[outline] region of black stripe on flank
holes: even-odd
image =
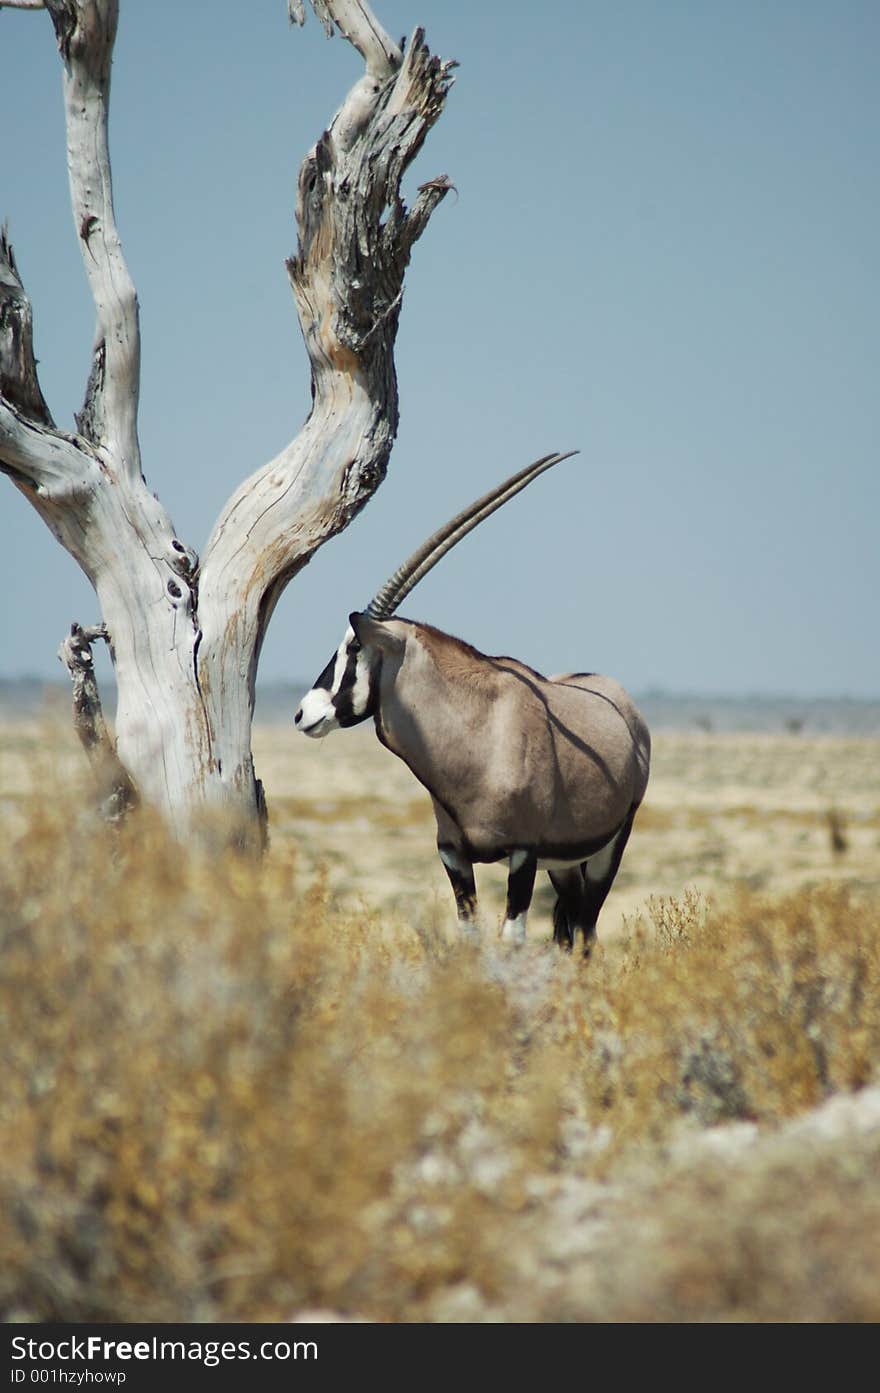
[[[499,845],[478,850],[465,841],[466,856],[476,863],[488,863],[505,860],[516,850],[526,851],[539,861],[548,860],[576,863],[584,861],[604,848],[615,838],[623,825],[621,822],[600,837],[576,843],[542,843],[532,846],[524,845],[522,840],[510,845]]]
[[[466,838],[461,822],[453,805],[417,774],[403,754],[391,744],[382,726],[380,706],[371,702],[377,738],[387,749],[406,764],[417,779],[460,831],[462,838],[460,849],[473,864],[489,864],[507,860],[514,851],[523,850],[535,856],[536,860],[555,860],[575,863],[584,861],[608,845],[617,835],[631,814],[597,838],[575,843],[539,843],[534,846],[526,846],[521,839],[511,843],[485,845],[479,849]]]

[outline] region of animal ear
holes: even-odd
[[[375,619],[364,612],[349,615],[349,622],[356,637],[362,646],[373,646],[387,652],[397,651],[402,645],[403,640],[400,635],[392,630],[388,622]]]

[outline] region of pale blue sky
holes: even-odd
[[[638,692],[651,687],[703,693],[880,694],[878,423],[880,6],[848,0],[666,0],[545,0],[375,0],[375,12],[395,37],[424,23],[434,50],[461,63],[454,89],[409,184],[445,171],[460,191],[438,209],[408,269],[398,352],[402,421],[387,480],[367,510],[292,583],[275,614],[263,653],[262,680],[309,679],[326,663],[346,621],[426,533],[504,475],[550,449],[581,449],[457,549],[409,598],[403,612],[459,634],[488,652],[509,652],[548,672],[576,668],[610,672]],[[110,124],[119,224],[141,302],[144,350],[141,431],[145,471],[187,541],[200,548],[225,497],[296,432],[308,409],[308,370],[282,261],[296,243],[292,214],[298,164],[360,71],[358,56],[309,17],[305,30],[288,28],[284,0],[122,0]],[[34,306],[42,385],[58,422],[70,423],[88,374],[93,318],[68,207],[58,61],[47,15],[0,11],[0,202]],[[0,674],[62,676],[53,654],[68,622],[98,619],[90,587],[10,484],[0,479],[0,552],[7,613]]]

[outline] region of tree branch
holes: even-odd
[[[136,295],[122,253],[113,210],[107,131],[111,63],[119,0],[46,0],[63,60],[70,182],[76,228],[98,316],[94,357],[77,437],[55,430],[37,382],[28,303],[6,238],[0,249],[0,463],[93,583],[112,644],[118,691],[114,745],[102,724],[89,644],[105,632],[74,629],[63,656],[75,679],[76,722],[117,807],[129,797],[118,767],[129,768],[140,796],[165,810],[182,833],[198,805],[214,801],[248,817],[262,805],[249,748],[256,668],[267,624],[283,588],[323,542],[340,531],[368,500],[385,475],[399,418],[393,353],[406,270],[413,244],[450,186],[444,175],[423,185],[410,211],[402,198],[401,181],[445,103],[453,65],[431,56],[418,29],[404,55],[387,39],[364,0],[311,0],[318,17],[347,36],[364,57],[365,71],[301,167],[297,205],[298,247],[287,265],[311,366],[313,407],[305,426],[281,454],[240,486],[221,512],[201,561],[176,535],[167,512],[142,481],[137,434],[140,341]],[[305,8],[296,0],[290,8],[296,18]]]
[[[0,9],[5,8],[10,8],[28,10],[41,10],[46,8],[45,0],[0,0]]]
[[[367,72],[357,81],[334,119],[301,165],[297,198],[298,249],[287,265],[312,371],[312,410],[302,431],[279,456],[244,482],[226,504],[202,555],[198,613],[203,633],[198,659],[201,686],[210,707],[224,710],[228,730],[233,726],[234,681],[229,671],[231,634],[238,646],[237,660],[248,654],[251,703],[257,660],[268,620],[284,587],[324,541],[340,532],[373,494],[385,475],[398,423],[397,386],[393,352],[401,306],[404,276],[413,244],[450,185],[445,176],[427,183],[410,213],[401,194],[401,180],[443,108],[455,65],[432,56],[417,29],[398,66],[384,82]],[[348,0],[326,0],[326,11],[340,24],[352,21]],[[370,12],[357,0],[361,17]]]
[[[368,74],[386,79],[400,64],[402,57],[400,50],[376,19],[365,0],[310,0],[316,15],[323,25],[328,36],[332,36],[335,25],[364,58]],[[303,0],[288,0],[288,11],[291,22],[303,25],[305,21],[305,10]]]
[[[75,622],[59,648],[58,657],[68,669],[73,687],[73,712],[74,726],[98,780],[102,814],[109,822],[119,821],[138,801],[137,792],[131,779],[120,761],[105,722],[93,664],[92,645],[97,640],[109,641],[106,627],[102,625],[85,628]]]
[[[432,57],[417,29],[394,80],[383,85],[362,77],[301,167],[297,208],[300,247],[287,266],[312,367],[314,408],[305,429],[286,451],[242,485],[221,515],[207,550],[219,546],[235,517],[235,555],[238,574],[249,555],[265,586],[268,554],[275,563],[275,578],[291,566],[303,565],[314,545],[302,556],[303,498],[320,498],[321,540],[339,530],[381,482],[397,425],[396,382],[391,358],[402,296],[403,279],[413,243],[451,185],[444,175],[426,185],[410,214],[400,194],[401,179],[442,110],[456,64]],[[348,433],[354,403],[363,396],[367,414],[352,434],[352,455],[340,443]],[[250,525],[242,545],[240,516],[258,513],[256,533]],[[303,474],[303,451],[324,455]],[[329,493],[341,511],[327,518],[325,502]],[[334,19],[348,4],[325,0]],[[330,485],[324,472],[340,474],[337,488]],[[201,574],[211,563],[206,552]]]
[[[351,42],[364,59],[368,75],[387,79],[400,65],[403,54],[376,19],[365,0],[325,0],[325,8],[332,17],[343,36]]]
[[[7,402],[0,398],[0,472],[7,474],[19,483],[27,483],[35,495],[31,500],[41,497],[58,503],[78,497],[98,475],[98,465],[70,437],[29,420]]]
[[[20,278],[6,226],[0,232],[0,397],[30,420],[51,428],[54,424],[39,385],[34,354],[31,305]]]
[[[93,477],[94,463],[72,439],[56,429],[39,385],[33,345],[32,314],[30,302],[20,277],[6,227],[0,233],[0,471],[10,476],[36,505],[69,499]]]
[[[80,431],[90,442],[106,447],[121,475],[139,479],[141,472],[137,427],[140,369],[140,337],[137,296],[123,254],[114,214],[108,139],[108,117],[111,63],[118,18],[118,0],[46,0],[65,68],[64,91],[68,146],[68,166],[74,221],[97,316],[93,361],[83,408],[76,421]]]

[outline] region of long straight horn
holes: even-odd
[[[542,473],[578,452],[570,451],[563,454],[556,453],[543,457],[512,476],[467,507],[425,541],[380,589],[365,611],[374,618],[382,620],[390,617],[414,587],[439,561],[452,548],[481,522],[517,494]]]

